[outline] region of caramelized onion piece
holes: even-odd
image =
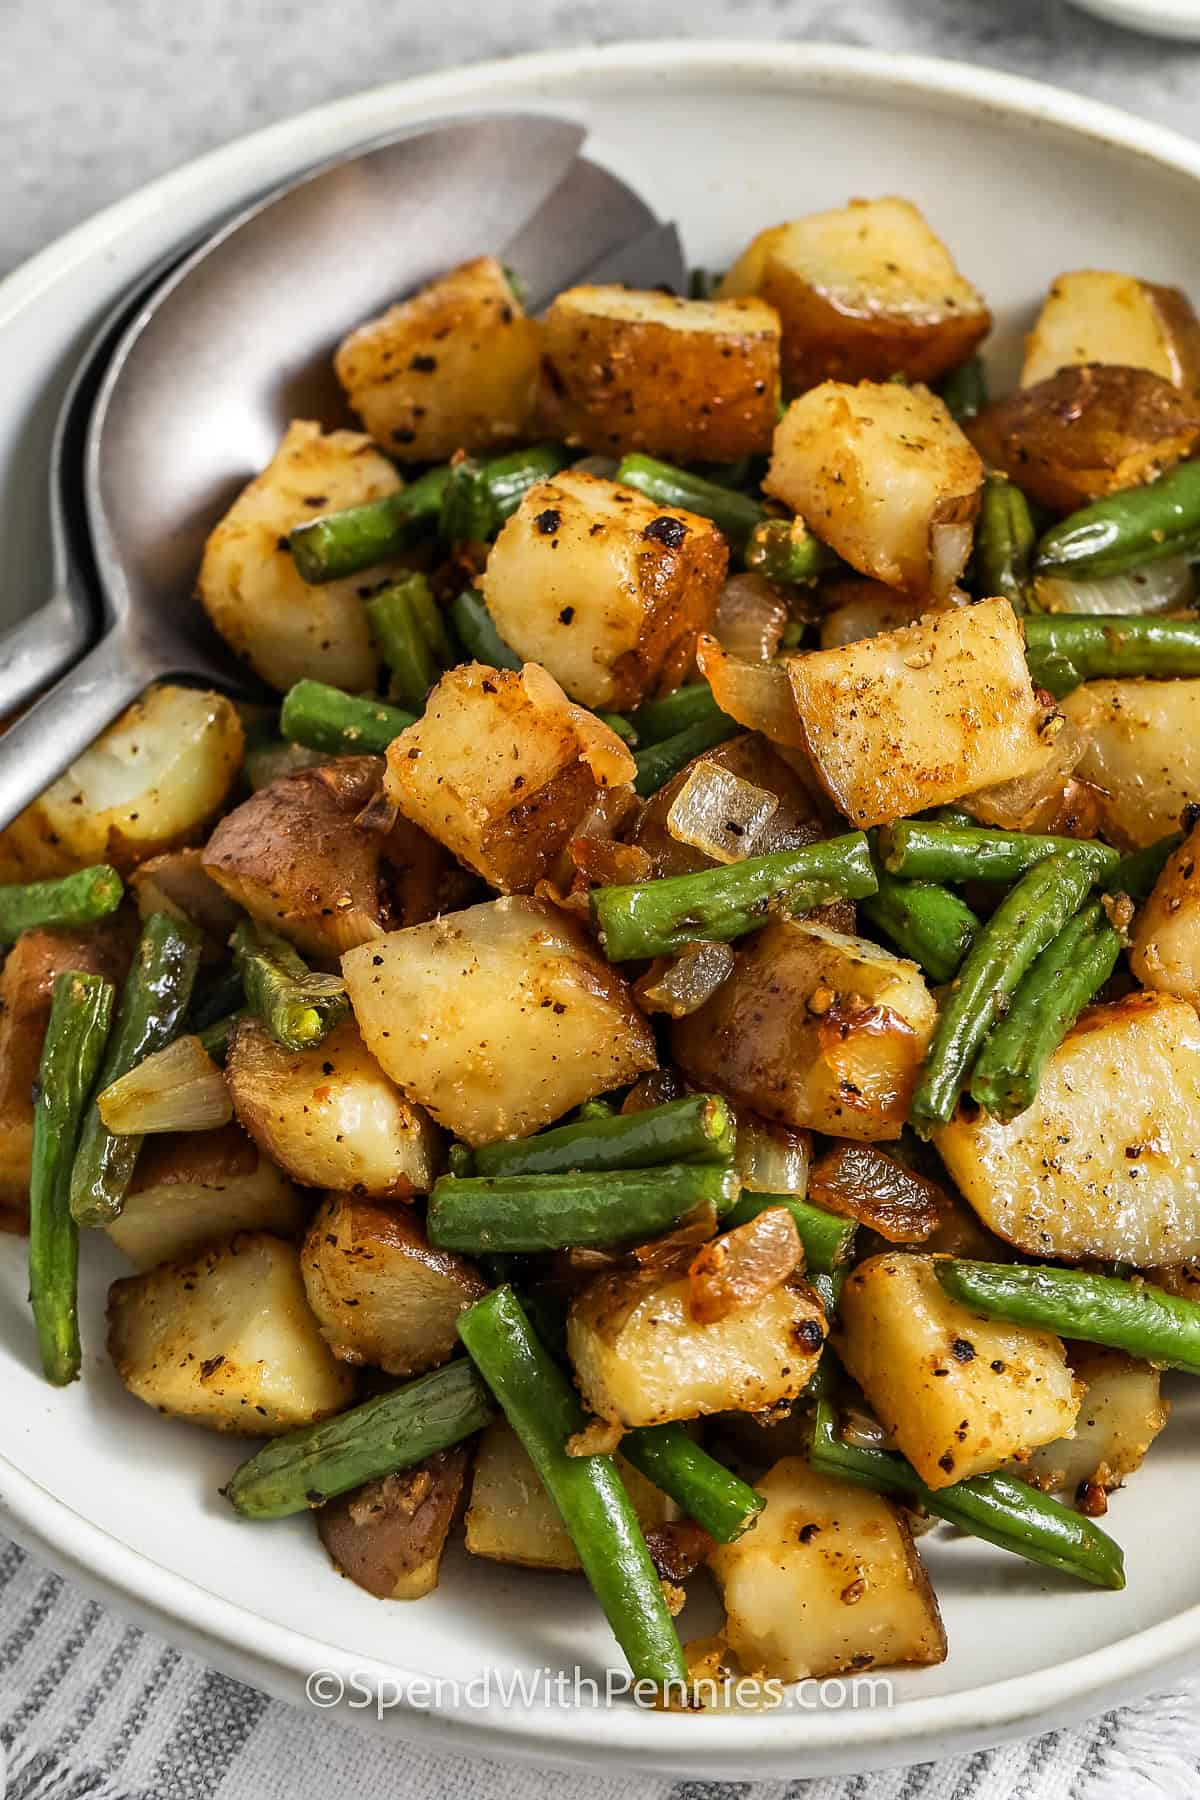
[[[803,1248],[791,1213],[784,1207],[771,1207],[704,1246],[692,1261],[688,1271],[688,1308],[693,1319],[700,1324],[716,1323],[737,1309],[754,1303],[786,1281],[803,1262]]]
[[[754,845],[779,808],[778,796],[745,780],[707,757],[693,763],[667,814],[667,830],[675,840],[697,849],[717,863],[729,865],[757,853]]]
[[[696,942],[688,945],[675,957],[657,958],[635,985],[635,997],[644,1011],[664,1013],[673,1018],[686,1017],[706,1004],[732,972],[735,962],[733,950],[725,943]]]
[[[647,1110],[684,1096],[690,1090],[678,1071],[670,1067],[664,1067],[641,1076],[630,1090],[621,1107],[622,1114]]]
[[[714,636],[702,633],[697,640],[696,659],[700,671],[709,682],[718,704],[728,715],[749,729],[759,731],[774,743],[804,749],[805,740],[790,681],[782,664],[750,662],[728,655]]]
[[[703,1564],[716,1545],[715,1539],[691,1519],[682,1519],[648,1530],[645,1535],[647,1546],[659,1577],[674,1583],[685,1581]]]
[[[984,825],[1019,831],[1045,832],[1051,830],[1048,822],[1061,808],[1066,787],[1088,747],[1089,738],[1079,727],[1064,721],[1054,737],[1048,759],[1035,772],[984,789],[962,799],[962,808]]]
[[[871,1143],[839,1141],[817,1160],[809,1174],[808,1196],[813,1202],[842,1216],[858,1220],[892,1243],[920,1243],[928,1239],[941,1223],[946,1199],[937,1185],[912,1171]]]
[[[769,1121],[743,1108],[737,1110],[737,1137],[734,1164],[746,1190],[804,1198],[807,1192],[812,1154],[812,1133]]]
[[[725,651],[742,660],[754,663],[768,662],[776,653],[789,617],[789,608],[777,589],[763,575],[744,571],[727,581],[719,599],[713,633]]]
[[[620,843],[602,837],[578,836],[571,841],[569,851],[574,867],[590,883],[598,885],[618,885],[644,882],[652,877],[653,865],[650,856],[638,846]]]
[[[709,1200],[700,1203],[669,1233],[636,1247],[628,1253],[635,1266],[660,1273],[672,1264],[712,1240],[716,1232],[718,1221],[715,1207]]]

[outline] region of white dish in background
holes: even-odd
[[[998,314],[991,359],[1001,379],[1012,378],[1023,332],[1050,279],[1070,266],[1119,267],[1200,290],[1192,221],[1200,204],[1200,145],[1076,96],[969,67],[839,48],[686,42],[555,53],[448,73],[350,98],[254,135],[168,176],[69,235],[0,285],[0,336],[7,378],[0,392],[0,540],[22,581],[14,612],[35,602],[45,561],[44,448],[53,404],[90,319],[169,244],[298,169],[407,120],[484,109],[542,106],[581,119],[593,132],[588,151],[637,184],[662,214],[680,220],[692,261],[719,268],[762,226],[860,194],[905,193],[921,205]],[[217,1493],[245,1446],[157,1417],[125,1394],[103,1357],[103,1298],[118,1259],[88,1238],[82,1300],[86,1379],[64,1394],[46,1387],[35,1368],[21,1243],[0,1238],[0,1523],[50,1562],[178,1644],[277,1695],[300,1702],[312,1670],[365,1671],[390,1682],[574,1666],[602,1679],[616,1648],[581,1582],[450,1558],[438,1593],[410,1607],[377,1602],[332,1573],[307,1518],[257,1526],[238,1521]],[[923,1539],[950,1633],[951,1659],[939,1669],[894,1672],[894,1708],[697,1717],[643,1713],[627,1702],[610,1710],[429,1704],[388,1710],[382,1728],[435,1745],[544,1760],[728,1777],[805,1776],[930,1758],[1072,1720],[1137,1693],[1200,1653],[1200,1565],[1187,1552],[1194,1536],[1196,1383],[1141,1474],[1114,1500],[1109,1523],[1126,1548],[1130,1585],[1122,1595],[1091,1592],[971,1540]],[[335,1717],[375,1725],[372,1710],[340,1708]],[[689,1610],[685,1634],[710,1628]]]
[[[1144,33],[1177,39],[1200,40],[1200,0],[1073,0],[1074,4],[1096,17]]]

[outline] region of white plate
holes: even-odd
[[[649,45],[553,54],[459,71],[351,98],[253,136],[162,180],[63,239],[0,286],[0,538],[29,605],[44,558],[41,455],[51,404],[89,317],[171,241],[295,169],[407,119],[478,108],[542,106],[581,118],[593,132],[591,149],[682,223],[693,260],[721,267],[758,227],[857,195],[902,192],[921,204],[997,311],[994,364],[1011,373],[1024,329],[1050,278],[1072,265],[1131,268],[1156,280],[1199,286],[1194,221],[1200,197],[1200,147],[1079,97],[968,67],[836,48],[730,44]],[[451,1559],[438,1593],[412,1607],[376,1602],[331,1573],[308,1519],[259,1526],[238,1522],[216,1491],[243,1453],[236,1443],[160,1420],[125,1394],[103,1359],[103,1288],[117,1267],[90,1238],[84,1247],[86,1380],[61,1395],[35,1373],[21,1245],[0,1241],[0,1389],[4,1393],[0,1495],[5,1526],[69,1575],[214,1664],[283,1697],[301,1701],[306,1675],[323,1667],[392,1681],[578,1666],[601,1680],[614,1646],[580,1582]],[[896,1673],[894,1707],[697,1718],[653,1715],[633,1707],[473,1706],[469,1695],[387,1710],[383,1728],[434,1744],[565,1762],[729,1776],[807,1775],[925,1759],[1067,1721],[1143,1689],[1200,1650],[1200,1566],[1193,1554],[1195,1472],[1186,1417],[1178,1417],[1129,1490],[1115,1498],[1110,1523],[1128,1551],[1130,1586],[1121,1596],[1089,1592],[970,1540],[925,1539],[953,1648],[943,1668]],[[336,1716],[374,1725],[370,1709],[340,1708]]]
[[[1075,4],[1095,16],[1130,29],[1158,36],[1180,39],[1200,40],[1200,0],[1073,0]]]

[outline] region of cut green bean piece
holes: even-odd
[[[736,1542],[755,1521],[766,1502],[763,1497],[696,1443],[682,1424],[672,1421],[663,1425],[643,1427],[627,1432],[621,1439],[620,1454],[656,1487],[676,1501],[684,1513],[720,1543]]]
[[[351,575],[389,560],[436,531],[449,470],[443,466],[428,471],[399,492],[371,502],[323,516],[297,527],[290,533],[289,544],[298,573],[309,584],[320,584]]]
[[[746,568],[772,581],[785,584],[811,586],[837,566],[839,558],[813,534],[799,517],[790,520],[774,518],[764,519],[751,532],[743,554]]]
[[[975,588],[981,597],[1006,597],[1019,614],[1026,611],[1036,533],[1028,502],[1021,490],[1002,476],[989,475],[983,484],[974,547]]]
[[[637,733],[639,744],[644,748],[674,737],[691,727],[726,716],[721,711],[707,683],[691,683],[661,698],[643,703],[632,715],[632,723]]]
[[[437,610],[426,578],[416,573],[393,584],[366,602],[364,607],[379,651],[392,674],[390,696],[415,715],[423,711],[427,694],[445,668],[439,645],[428,635],[428,609]]]
[[[937,384],[936,391],[956,421],[961,423],[977,416],[988,404],[989,392],[986,368],[978,355],[969,358],[954,369]]]
[[[766,515],[764,506],[745,494],[646,455],[635,453],[624,457],[618,466],[616,481],[635,489],[661,507],[688,511],[710,519],[737,551],[743,547],[753,529]]]
[[[747,1223],[764,1211],[783,1206],[791,1215],[804,1248],[806,1276],[830,1275],[847,1265],[852,1255],[858,1226],[856,1221],[837,1216],[812,1203],[792,1195],[778,1195],[754,1191],[743,1191],[736,1205],[721,1224],[728,1230]]]
[[[867,841],[862,832],[851,832],[814,844],[692,874],[643,883],[595,888],[591,894],[591,913],[608,960],[616,962],[667,955],[696,940],[728,942],[766,923],[769,917],[806,911],[835,899],[860,898],[875,892],[877,884]]]
[[[1143,900],[1149,896],[1170,857],[1184,840],[1184,833],[1180,831],[1167,835],[1148,846],[1129,853],[1105,876],[1103,884],[1107,892],[1115,894],[1123,893],[1136,900]]]
[[[904,880],[877,868],[878,891],[860,902],[862,915],[939,984],[952,980],[978,931],[980,920],[967,904],[949,888],[932,882]]]
[[[719,1096],[695,1094],[627,1115],[609,1112],[548,1130],[529,1138],[483,1146],[474,1152],[474,1172],[480,1176],[544,1175],[624,1169],[646,1169],[662,1163],[693,1162],[729,1165],[736,1143],[736,1127],[729,1105]]]
[[[1066,855],[1093,869],[1097,880],[1104,878],[1120,863],[1120,853],[1097,841],[910,819],[878,831],[878,851],[886,872],[908,879],[954,884],[969,881],[1009,884],[1052,855]]]
[[[1160,678],[1193,677],[1200,675],[1200,619],[1136,615],[1124,616],[1069,614],[1033,614],[1025,619],[1026,653],[1032,680],[1059,698],[1091,679],[1105,678],[1154,677]]]
[[[1200,549],[1200,462],[1185,462],[1151,483],[1119,492],[1092,503],[1055,525],[1040,539],[1036,563],[1038,571],[1090,579],[1126,573],[1148,563]]]
[[[244,986],[247,1008],[262,1022],[273,1039],[283,1047],[298,1051],[317,1047],[346,1015],[349,1001],[341,977],[311,972],[295,948],[283,937],[256,920],[244,920],[236,927],[231,943]]]
[[[55,981],[50,1017],[41,1055],[34,1114],[29,1201],[29,1270],[30,1296],[43,1370],[49,1382],[60,1387],[77,1379],[82,1364],[78,1322],[78,1228],[70,1206],[71,1171],[84,1115],[98,1076],[111,1021],[115,997],[113,985],[92,973],[64,972]]]
[[[493,538],[508,517],[517,510],[527,490],[554,476],[569,464],[572,454],[560,443],[546,442],[481,463],[468,455],[450,466],[443,493],[439,533],[446,543],[485,542]]]
[[[725,1166],[695,1163],[597,1172],[460,1177],[440,1176],[429,1198],[426,1226],[433,1247],[476,1253],[529,1253],[571,1247],[599,1247],[642,1242],[669,1231],[697,1206],[712,1204],[720,1215],[728,1212],[739,1192],[739,1177]]]
[[[223,1067],[226,1061],[229,1045],[241,1015],[239,1011],[212,1022],[195,1034],[206,1054],[219,1066]]]
[[[200,959],[202,943],[200,932],[189,921],[158,911],[145,921],[130,972],[123,988],[95,1090],[97,1094],[178,1036],[188,1009]],[[71,1174],[70,1201],[72,1215],[79,1225],[96,1226],[107,1224],[121,1213],[143,1141],[141,1134],[114,1134],[105,1128],[93,1098],[83,1124]]]
[[[335,1416],[273,1440],[239,1467],[223,1491],[236,1510],[248,1519],[278,1518],[305,1511],[371,1481],[410,1467],[476,1433],[496,1415],[486,1388],[470,1361],[456,1360]]]
[[[697,721],[673,735],[636,752],[634,759],[637,766],[634,782],[635,791],[644,799],[657,792],[696,757],[741,733],[745,729],[718,709],[716,715]]]
[[[211,1026],[240,1011],[244,1004],[244,992],[241,975],[234,963],[212,980],[212,985],[193,992],[193,998],[184,1029],[198,1035]]]
[[[33,882],[28,884],[0,886],[0,944],[12,944],[23,931],[46,927],[81,927],[96,923],[111,915],[120,905],[124,892],[122,880],[113,868],[101,863],[57,879]]]
[[[481,593],[474,589],[466,589],[455,598],[450,607],[450,617],[456,632],[470,658],[495,669],[518,671],[523,667],[522,660],[502,639],[496,629]]]
[[[584,1571],[636,1678],[686,1686],[689,1671],[636,1515],[610,1455],[570,1456],[566,1441],[584,1428],[587,1420],[572,1387],[535,1334],[512,1288],[500,1287],[459,1315],[458,1333],[522,1443],[572,1539]]]
[[[391,741],[416,720],[413,713],[389,706],[379,700],[356,697],[320,682],[304,680],[294,685],[284,698],[280,719],[282,734],[291,741],[334,756],[362,754],[384,755]]]

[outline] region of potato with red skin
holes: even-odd
[[[437,1452],[412,1468],[389,1475],[324,1503],[316,1512],[318,1533],[336,1568],[357,1586],[379,1599],[410,1600],[421,1598],[437,1586],[441,1558],[462,1490],[468,1458],[467,1449],[457,1446]]]
[[[1070,366],[1100,363],[1147,369],[1183,390],[1195,392],[1200,385],[1200,325],[1189,299],[1180,289],[1143,280],[1128,274],[1088,269],[1063,273],[1053,282],[1027,342],[1020,386],[1028,388]]]

